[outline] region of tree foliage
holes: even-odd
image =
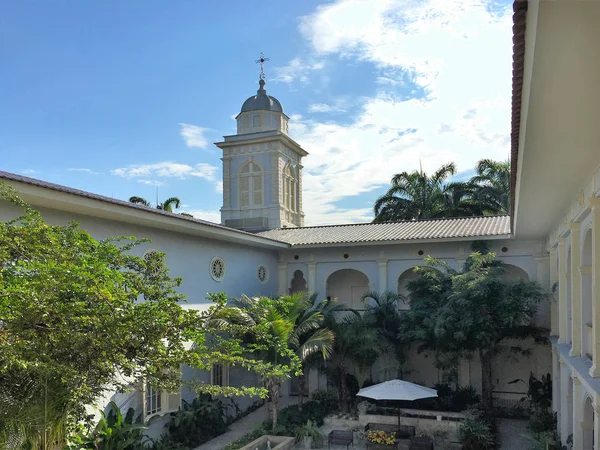
[[[181,385],[180,368],[182,364],[208,371],[215,362],[241,366],[265,376],[282,373],[282,368],[253,357],[243,340],[221,336],[212,321],[225,309],[225,298],[214,296],[215,304],[205,313],[181,307],[186,298],[177,291],[182,279],[170,276],[163,254],[154,251],[144,258],[134,255],[136,246],[148,241],[131,236],[98,241],[74,223],[64,226],[46,224],[39,213],[23,202],[11,188],[0,183],[0,197],[25,211],[20,216],[0,225],[0,447],[12,439],[23,439],[41,448],[50,448],[72,424],[84,416],[86,407],[108,392],[135,387],[143,379],[157,389],[176,390]],[[257,387],[227,388],[203,385],[196,380],[192,388],[229,395],[265,395],[266,391]],[[256,335],[253,347],[268,347],[273,342],[261,336],[260,323],[255,327],[246,327],[242,324],[237,328]]]
[[[529,281],[511,281],[504,279],[504,265],[496,260],[494,253],[473,252],[460,273],[437,260],[427,257],[425,265],[414,269],[423,276],[409,282],[407,286],[410,292],[411,309],[405,315],[406,323],[403,329],[407,339],[421,343],[422,348],[434,351],[440,364],[455,365],[459,358],[470,357],[475,353],[480,357],[482,370],[482,399],[485,406],[491,407],[492,382],[491,363],[493,354],[498,353],[500,342],[512,338],[522,339],[530,337],[543,341],[544,331],[533,324],[533,318],[540,302],[548,297],[538,283]],[[513,351],[526,351],[513,346]]]
[[[385,194],[376,200],[374,206],[375,222],[473,216],[493,214],[507,214],[509,209],[510,175],[510,163],[485,159],[478,162],[475,175],[468,181],[447,182],[448,178],[456,173],[456,167],[454,163],[445,164],[430,176],[422,170],[398,173],[392,177],[391,186]]]

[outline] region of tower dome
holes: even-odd
[[[263,110],[283,113],[283,109],[280,102],[275,97],[268,95],[266,90],[264,88],[265,83],[264,79],[260,79],[259,84],[259,90],[257,90],[257,94],[248,98],[243,104],[241,109],[241,113],[251,111]]]

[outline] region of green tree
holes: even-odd
[[[303,402],[303,393],[305,389],[307,372],[317,364],[318,360],[324,361],[332,354],[335,337],[333,331],[326,326],[336,311],[341,311],[342,307],[337,302],[330,300],[317,301],[317,293],[307,298],[306,293],[294,294],[301,307],[301,312],[296,319],[294,326],[289,338],[289,345],[299,359],[301,372],[298,378],[298,388],[300,393],[297,399],[300,409]]]
[[[260,373],[264,388],[268,391],[269,403],[269,419],[272,423],[273,430],[277,425],[281,382],[292,374],[299,375],[300,371],[300,359],[291,347],[295,344],[297,351],[301,351],[300,342],[300,333],[294,328],[297,322],[305,322],[306,331],[315,324],[308,314],[306,322],[301,319],[306,311],[305,302],[303,297],[295,295],[275,298],[243,296],[229,301],[227,309],[222,311],[220,316],[216,320],[221,331],[227,335],[238,338],[247,343],[247,347],[253,357],[264,362],[272,370]],[[304,348],[305,352],[309,353],[312,349]]]
[[[473,215],[472,206],[468,200],[468,185],[463,183],[446,183],[447,178],[456,173],[456,167],[454,163],[448,163],[439,168],[433,175],[429,176],[423,170],[395,174],[391,181],[391,186],[386,193],[375,202],[374,209],[375,217],[374,222],[439,218],[454,215]]]
[[[472,196],[473,200],[482,206],[486,214],[508,214],[510,210],[510,160],[502,161],[495,161],[488,159],[482,159],[477,163],[476,170],[477,174],[471,178],[470,182],[474,187]]]
[[[364,294],[361,298],[366,305],[365,318],[367,322],[372,321],[376,331],[379,350],[379,354],[386,357],[391,356],[395,361],[395,376],[400,379],[402,378],[402,368],[406,359],[405,350],[409,343],[404,340],[403,335],[400,331],[403,324],[403,319],[399,307],[399,303],[407,301],[403,297],[396,293],[391,291],[380,293],[372,291]]]
[[[545,340],[545,330],[533,325],[532,320],[540,302],[547,299],[547,295],[538,283],[529,281],[507,281],[504,277],[504,266],[495,259],[495,254],[474,252],[469,257],[462,272],[453,271],[445,264],[438,260],[427,258],[424,265],[414,270],[423,275],[418,279],[410,281],[407,285],[410,292],[411,309],[405,315],[407,322],[404,328],[407,339],[421,343],[421,348],[434,351],[441,365],[453,365],[461,358],[477,354],[481,362],[482,390],[482,402],[488,410],[492,408],[492,357],[500,350],[499,345],[506,339],[523,339],[531,337],[540,342]],[[513,347],[514,351],[527,351],[521,348]]]
[[[21,438],[33,449],[51,449],[71,427],[85,415],[85,407],[111,390],[130,387],[144,380],[158,389],[174,390],[180,387],[180,365],[185,364],[203,370],[209,370],[214,362],[242,366],[265,376],[271,375],[272,365],[248,356],[248,349],[241,340],[221,338],[211,324],[226,306],[222,297],[206,312],[182,309],[183,295],[176,292],[182,280],[170,276],[163,254],[155,252],[144,258],[132,254],[135,247],[147,241],[131,237],[97,240],[73,223],[66,226],[48,225],[38,213],[22,201],[14,190],[0,183],[0,198],[13,203],[24,211],[20,217],[0,224],[0,447]],[[219,390],[226,395],[265,395],[266,391],[254,387],[222,388],[194,384],[194,388],[213,392]],[[266,345],[258,336],[256,345]],[[191,349],[185,343],[194,343]]]
[[[343,412],[349,412],[350,404],[350,391],[347,379],[350,367],[355,366],[360,379],[365,380],[367,371],[376,361],[379,356],[379,347],[377,339],[377,334],[372,318],[355,312],[349,312],[328,325],[335,334],[334,350],[328,362],[326,371],[332,380],[337,380],[339,391],[340,406]]]

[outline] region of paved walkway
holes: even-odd
[[[265,403],[262,407],[244,417],[230,425],[230,431],[227,432],[193,449],[194,450],[219,450],[231,443],[239,439],[249,432],[253,430],[264,421],[268,418],[267,404]],[[289,405],[297,402],[297,397],[282,397],[279,402],[279,410]]]
[[[527,420],[505,419],[498,419],[498,429],[500,437],[500,449],[508,450],[523,449],[531,448],[534,441],[527,437],[531,437],[531,433],[528,428],[527,424]]]

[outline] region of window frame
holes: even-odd
[[[240,209],[248,209],[256,207],[264,207],[265,203],[264,176],[264,170],[256,161],[250,160],[240,166],[238,173],[238,204]],[[247,180],[248,187],[247,192],[248,203],[246,204],[242,203],[243,193],[247,191],[242,188],[242,183]],[[260,190],[260,203],[255,202],[256,195]],[[259,177],[258,190],[255,182],[255,177]],[[249,172],[243,172],[247,167]]]
[[[213,363],[211,366],[210,377],[210,381],[211,385],[216,386],[225,387],[229,387],[229,365],[222,363]],[[215,367],[218,366],[221,368],[221,384],[216,384],[215,381]]]

